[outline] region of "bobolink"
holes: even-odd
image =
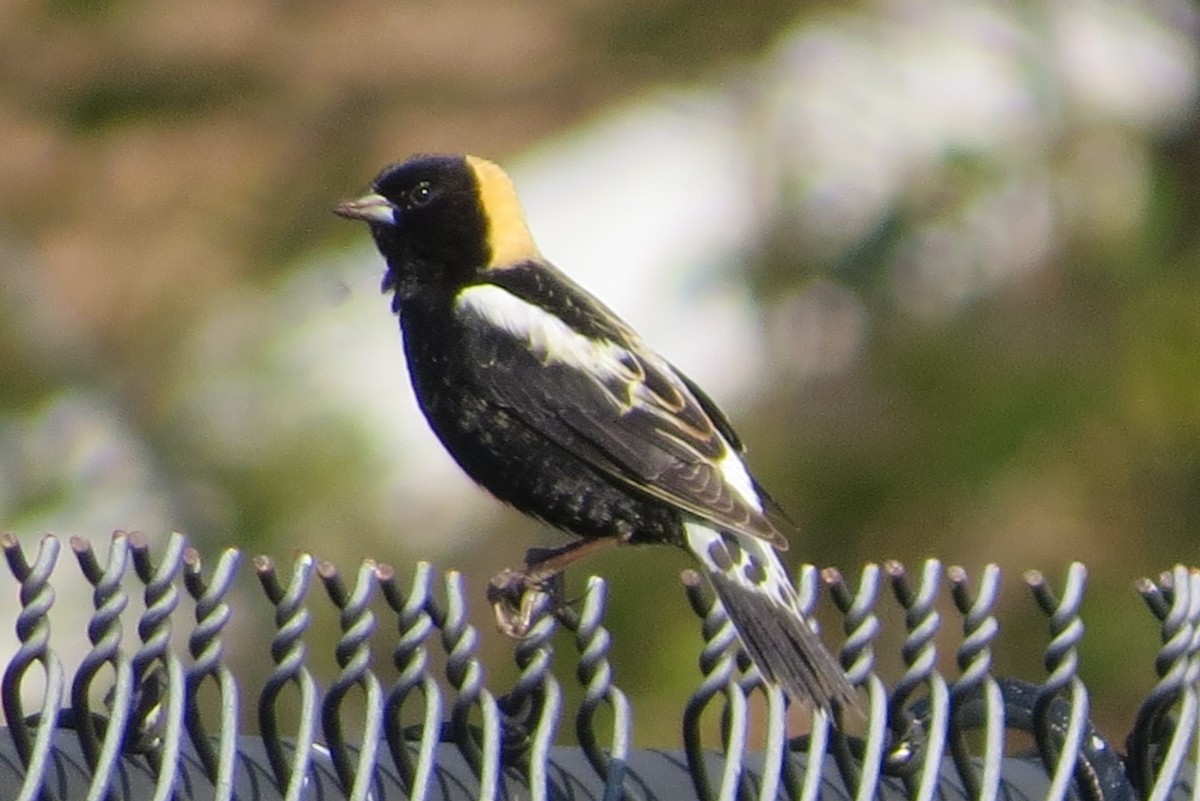
[[[337,206],[339,216],[365,221],[388,267],[381,288],[393,293],[415,395],[432,429],[465,472],[500,499],[527,514],[583,538],[555,552],[537,552],[521,571],[506,571],[494,580],[489,595],[510,632],[520,635],[519,605],[571,562],[602,545],[614,543],[667,543],[685,548],[699,561],[761,674],[796,698],[808,698],[824,709],[853,703],[853,688],[799,611],[796,594],[776,551],[786,550],[781,511],[746,470],[741,442],[721,410],[697,385],[648,347],[626,323],[547,261],[535,246],[510,178],[495,164],[473,156],[420,155],[381,171],[367,196]]]

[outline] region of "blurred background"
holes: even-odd
[[[693,0],[267,2],[259,0],[0,3],[0,526],[31,546],[44,531],[104,540],[113,529],[185,533],[207,559],[229,545],[286,562],[300,548],[349,570],[369,555],[408,575],[417,559],[463,570],[480,603],[488,576],[520,561],[527,547],[564,541],[492,501],[460,475],[427,430],[408,389],[396,323],[377,287],[383,269],[364,228],[334,218],[331,206],[362,191],[380,167],[416,151],[468,151],[503,162],[515,177],[543,252],[610,304],[726,408],[748,444],[755,473],[798,522],[789,561],[840,566],[854,578],[865,561],[938,559],[975,571],[993,561],[1006,571],[999,671],[1037,679],[1046,624],[1021,589],[1021,570],[1040,567],[1056,582],[1075,558],[1090,566],[1084,663],[1098,721],[1120,735],[1149,686],[1157,632],[1133,591],[1133,580],[1200,556],[1200,148],[1197,9],[1185,0],[881,0],[859,3]],[[641,743],[673,742],[673,718],[695,681],[699,633],[678,586],[684,555],[665,549],[611,552],[574,571],[572,589],[593,571],[610,579],[616,679],[634,695]],[[267,660],[256,603],[236,610],[229,657],[251,683]],[[504,674],[507,649],[479,605],[488,669]],[[952,672],[953,630],[943,660]]]

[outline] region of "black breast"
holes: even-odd
[[[557,528],[585,537],[628,535],[635,541],[681,542],[681,521],[677,510],[605,476],[577,454],[545,437],[538,428],[538,409],[512,409],[501,402],[480,377],[478,365],[489,359],[511,358],[513,354],[468,352],[464,336],[451,315],[449,304],[418,297],[401,303],[400,318],[409,370],[417,399],[432,429],[455,460],[470,477],[506,503]]]

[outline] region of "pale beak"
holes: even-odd
[[[335,207],[334,212],[344,218],[380,224],[395,225],[397,208],[393,203],[383,196],[377,193],[371,193],[357,199],[343,202]]]

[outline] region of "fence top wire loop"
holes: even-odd
[[[967,572],[962,567],[954,566],[947,571],[955,607],[963,617],[963,641],[959,647],[956,660],[961,675],[951,688],[953,706],[948,737],[951,756],[967,796],[973,799],[995,799],[999,789],[1004,742],[1005,716],[1002,694],[996,679],[990,675],[992,662],[991,645],[999,630],[999,626],[992,612],[999,595],[1001,573],[996,565],[990,564],[984,567],[977,592],[972,593]],[[976,716],[985,732],[981,765],[977,768],[966,739],[966,732],[970,729],[964,710],[970,700],[983,710]]]
[[[635,793],[626,782],[626,772],[632,741],[632,713],[627,697],[613,682],[613,671],[608,659],[611,638],[602,621],[607,602],[607,585],[601,578],[593,576],[589,578],[581,607],[577,614],[558,615],[564,626],[574,632],[579,661],[576,676],[584,692],[575,720],[575,732],[582,751],[591,770],[604,784],[603,797],[608,801],[620,798],[643,798],[647,796],[642,787]],[[610,709],[613,718],[611,742],[607,751],[600,746],[596,730],[596,713],[602,708]]]
[[[240,693],[232,671],[222,662],[223,646],[221,635],[233,613],[224,598],[229,591],[241,560],[239,551],[228,549],[223,550],[210,576],[205,577],[201,556],[195,549],[189,548],[184,551],[184,585],[195,604],[194,616],[196,625],[188,640],[188,648],[194,662],[187,676],[187,713],[185,719],[190,739],[205,775],[213,784],[215,801],[223,801],[233,795],[233,767],[236,754],[238,714],[240,710]],[[215,745],[206,728],[198,689],[208,679],[216,684],[218,696],[219,726]]]
[[[660,752],[633,748],[634,706],[616,683],[611,634],[604,624],[608,585],[593,576],[577,606],[563,606],[550,594],[535,605],[528,636],[512,648],[517,673],[509,688],[490,689],[463,575],[419,562],[405,580],[388,566],[367,559],[347,572],[303,553],[282,569],[266,556],[252,560],[260,592],[242,593],[241,553],[228,548],[208,562],[178,534],[155,546],[142,536],[116,532],[102,554],[85,538],[70,538],[72,558],[59,567],[60,540],[46,536],[28,553],[13,535],[0,536],[8,571],[0,584],[15,587],[15,603],[0,604],[0,621],[17,635],[0,677],[0,787],[16,786],[19,801],[151,799],[337,799],[441,798],[736,799],[993,799],[1012,796],[1091,801],[1164,800],[1189,792],[1200,717],[1200,572],[1181,566],[1135,586],[1163,645],[1144,657],[1146,674],[1158,678],[1138,710],[1122,757],[1088,721],[1092,700],[1081,677],[1085,567],[1072,563],[1060,585],[1031,570],[1024,580],[1037,610],[1046,617],[1045,677],[1029,682],[992,674],[1001,621],[999,568],[988,564],[976,574],[929,559],[912,572],[901,563],[868,564],[852,579],[833,568],[801,567],[797,590],[806,614],[817,614],[823,587],[844,633],[839,659],[862,696],[862,714],[837,721],[787,700],[750,664],[722,607],[693,571],[683,574],[686,598],[701,621],[696,689],[680,710],[680,750]],[[81,580],[91,600],[73,611],[85,620],[50,631],[57,589]],[[331,645],[335,672],[320,686],[309,660],[308,638]],[[313,604],[337,612],[337,632],[311,632]],[[1030,756],[1007,755],[1009,732],[1030,734],[1036,746]],[[561,719],[575,696],[573,746],[561,743]],[[880,612],[902,613],[903,631],[887,637]],[[234,636],[260,621],[272,632],[259,643]],[[560,627],[573,637],[575,653],[565,657],[553,648]],[[563,692],[555,665],[576,674],[578,694]],[[58,655],[74,641],[78,665],[69,676]],[[251,692],[257,730],[241,717],[244,692]],[[236,677],[234,663],[251,667],[263,661],[262,677]],[[901,664],[890,693],[878,665]],[[938,645],[961,630],[953,649],[939,655]],[[142,596],[140,609],[130,609],[130,586]],[[950,660],[958,672],[944,677],[939,665]]]
[[[84,758],[93,771],[98,771],[103,749],[106,765],[116,758],[118,743],[113,741],[107,749],[100,743],[106,729],[109,739],[121,738],[125,723],[123,714],[106,719],[103,715],[93,716],[91,697],[94,682],[103,667],[110,666],[115,670],[116,683],[109,691],[114,694],[120,692],[126,696],[133,691],[133,684],[120,650],[122,635],[120,617],[128,605],[128,597],[121,589],[121,582],[128,563],[128,542],[125,535],[118,532],[113,536],[105,564],[101,564],[88,540],[72,536],[69,541],[85,580],[93,586],[92,598],[94,611],[87,625],[87,634],[92,647],[84,656],[72,682],[71,693],[71,712]],[[128,707],[123,698],[116,707],[122,712]]]
[[[338,610],[341,636],[335,648],[335,656],[341,672],[330,685],[323,700],[321,713],[324,742],[341,788],[347,798],[362,799],[366,797],[372,777],[371,770],[382,734],[381,725],[383,702],[380,680],[369,670],[370,656],[369,640],[375,628],[375,617],[368,607],[377,583],[378,567],[372,560],[364,560],[357,573],[353,587],[349,588],[335,566],[328,562],[319,562],[316,571],[331,601]],[[357,764],[343,731],[342,706],[349,692],[357,687],[365,694],[365,713],[362,727],[355,740],[358,744]]]
[[[1135,587],[1160,625],[1160,636],[1163,644],[1155,658],[1154,666],[1159,679],[1140,707],[1133,728],[1126,741],[1128,774],[1133,787],[1145,797],[1163,797],[1172,785],[1185,749],[1195,736],[1194,726],[1188,723],[1195,718],[1197,653],[1200,642],[1200,578],[1196,570],[1177,565],[1173,570],[1162,575],[1157,584],[1147,578],[1140,579]]]
[[[258,720],[265,752],[274,780],[275,789],[291,801],[299,798],[308,774],[316,728],[317,688],[315,680],[305,665],[307,649],[301,639],[312,618],[303,603],[316,561],[308,554],[300,553],[294,561],[292,574],[287,586],[281,583],[274,563],[268,556],[255,558],[256,575],[268,600],[274,607],[275,631],[268,646],[275,666],[266,680],[258,702]],[[292,739],[292,760],[287,760],[278,717],[280,693],[289,685],[293,685],[300,695],[297,729]]]

